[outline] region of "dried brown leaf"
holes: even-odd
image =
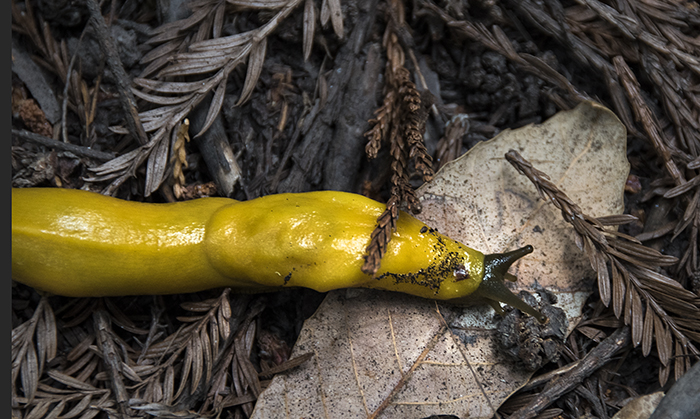
[[[87,394],[82,397],[82,399],[67,412],[60,417],[63,419],[71,419],[77,416],[82,413],[87,409],[90,404],[92,400],[92,394]]]
[[[212,24],[211,32],[214,39],[221,37],[224,22],[226,14],[226,10],[225,3],[222,3],[216,7],[214,14],[214,18]]]
[[[272,377],[273,375],[287,371],[301,365],[312,358],[314,354],[310,352],[308,353],[302,354],[286,361],[281,364],[277,365],[259,373],[259,376],[262,378]]]
[[[52,360],[56,355],[57,340],[55,320],[53,312],[49,304],[44,304],[42,307],[42,316],[38,318],[36,329],[36,346],[38,354],[39,368],[38,370],[40,374],[44,368],[45,362]]]
[[[204,369],[204,358],[203,351],[202,342],[197,336],[192,338],[190,342],[192,342],[191,348],[192,352],[192,379],[191,383],[190,394],[194,394],[201,381]],[[188,345],[188,350],[190,348]]]
[[[189,339],[186,346],[185,355],[181,368],[179,387],[173,398],[178,399],[183,392],[187,384],[192,367],[194,354],[193,355],[194,347],[194,339]],[[194,392],[194,389],[190,390]]]
[[[135,149],[128,153],[122,155],[101,165],[91,170],[98,176],[92,178],[88,178],[89,181],[95,181],[92,179],[97,179],[125,170],[130,167],[131,161],[135,159],[140,153],[140,149]],[[81,323],[86,317],[90,315],[89,311],[86,311],[79,314],[73,322]]]
[[[121,364],[121,373],[127,378],[134,382],[139,383],[143,382],[143,381],[139,376],[139,375],[132,367],[127,364],[123,362]]]
[[[197,60],[188,60],[183,62],[174,64],[163,69],[157,76],[161,78],[182,76],[199,75],[216,72],[230,61],[225,57],[213,57]]]
[[[159,81],[141,78],[135,78],[133,81],[135,85],[161,93],[170,94],[181,94],[194,92],[201,93],[203,88],[203,84],[201,81],[195,82],[181,82]]]
[[[212,375],[213,365],[212,343],[206,327],[202,327],[199,340],[201,343],[201,349],[203,356],[203,367],[205,371],[204,380],[205,383],[209,383]]]
[[[145,195],[148,196],[157,190],[163,181],[166,169],[169,159],[169,144],[165,141],[159,141],[155,146],[153,151],[148,155],[145,190]]]
[[[290,0],[226,0],[228,4],[234,5],[242,10],[246,10],[250,9],[255,10],[275,10],[283,7],[289,5]]]
[[[684,347],[678,339],[675,342],[674,370],[675,374],[675,379],[677,382],[684,373],[690,369],[690,365],[689,358],[687,352]]]
[[[597,217],[597,221],[601,223],[604,226],[615,226],[627,224],[638,221],[638,218],[633,215],[629,214],[618,214],[616,215],[612,215]]]
[[[226,79],[224,79],[219,85],[216,90],[213,97],[203,126],[200,130],[193,138],[198,138],[208,130],[211,126],[215,120],[222,106],[225,95],[226,85]]]
[[[595,252],[596,256],[596,266],[593,267],[597,273],[599,294],[602,302],[606,307],[609,305],[611,298],[611,285],[605,255],[599,252]]]
[[[26,349],[25,356],[21,359],[20,374],[22,389],[26,398],[28,399],[28,403],[32,402],[36,395],[39,379],[39,368],[36,351],[34,345],[28,344]]]
[[[336,35],[339,39],[343,39],[344,35],[343,19],[341,6],[340,4],[340,0],[327,0],[328,11],[333,28]],[[324,0],[324,4],[327,2]]]
[[[193,14],[183,19],[163,24],[153,30],[153,35],[161,35],[165,33],[175,32],[175,36],[179,34],[177,33],[192,28],[208,17],[210,9],[205,7],[195,10]],[[152,36],[147,43],[153,44],[157,44],[165,41]]]
[[[212,316],[209,322],[209,337],[211,341],[210,343],[211,357],[214,361],[218,360],[219,355],[220,341],[220,334],[218,324],[217,317]]]
[[[643,327],[642,342],[642,352],[644,356],[648,356],[651,350],[653,334],[655,319],[656,316],[648,303],[647,302]]]
[[[700,176],[695,175],[690,181],[687,181],[667,191],[663,196],[668,199],[677,197],[687,192],[700,185]]]
[[[585,326],[580,326],[575,329],[584,335],[588,338],[596,342],[600,342],[606,337],[605,333],[598,329],[593,327]]]
[[[83,381],[78,380],[59,371],[55,370],[48,370],[47,375],[53,379],[67,386],[78,390],[85,391],[92,391],[90,392],[98,391],[99,389]]]
[[[230,301],[228,297],[230,289],[225,289],[221,297],[221,305],[219,309],[218,313],[220,313],[220,317],[219,321],[222,322],[228,323],[228,320],[231,318],[232,314],[230,303]],[[222,336],[222,338],[226,339],[226,336]]]
[[[626,290],[625,286],[626,286],[625,282],[616,263],[611,264],[612,279],[612,283],[613,287],[612,292],[613,310],[616,318],[620,317],[624,303],[625,294]]]
[[[202,51],[200,52],[209,51],[218,52],[218,54],[224,54],[234,49],[250,44],[257,32],[253,30],[229,36],[197,42],[190,45],[188,49],[191,52]]]
[[[220,336],[222,340],[227,340],[229,337],[231,332],[230,328],[230,324],[227,318],[224,318],[224,316],[221,309],[220,311],[219,309],[218,316],[218,321],[220,333]]]
[[[173,365],[168,365],[165,370],[165,375],[163,381],[163,403],[169,405],[173,404],[174,397],[175,373]]]
[[[44,418],[45,419],[56,419],[62,413],[66,406],[66,400],[62,398],[54,407]]]
[[[244,387],[250,388],[255,396],[257,397],[262,391],[257,372],[253,366],[249,358],[250,350],[252,346],[252,341],[249,337],[254,335],[256,324],[253,322],[249,322],[247,327],[241,329],[234,342],[236,353],[236,362],[244,380],[242,383]]]
[[[641,339],[643,326],[643,313],[641,299],[639,294],[635,289],[632,293],[631,318],[632,322],[631,324],[632,338],[632,342],[635,347],[641,343]]]
[[[320,21],[321,25],[325,27],[330,19],[330,11],[329,0],[322,0],[321,10],[320,15]]]
[[[47,413],[51,403],[50,399],[45,401],[41,401],[36,404],[29,413],[25,417],[25,419],[39,419],[44,418],[45,414]]]
[[[315,32],[315,25],[316,21],[314,0],[305,0],[305,3],[303,19],[303,50],[304,62],[308,61],[313,47],[313,43]]]
[[[155,48],[144,54],[140,61],[141,65],[142,64],[150,63],[164,57],[166,61],[170,59],[170,55],[178,51],[181,46],[181,44],[177,42],[169,42],[161,45]],[[143,73],[141,77],[145,77]]]
[[[112,322],[121,328],[135,334],[144,335],[148,334],[148,330],[142,329],[136,326],[136,325],[122,310],[118,305],[116,305],[112,299],[105,299],[104,303],[111,317]]]
[[[245,102],[249,99],[262,71],[264,61],[266,52],[267,42],[267,38],[263,38],[253,45],[250,54],[246,76],[241,96],[237,102],[237,106]]]
[[[192,323],[199,322],[204,318],[207,316],[199,315],[197,316],[177,316],[176,319],[181,322],[186,323]]]
[[[185,310],[195,312],[203,312],[201,313],[209,312],[215,305],[217,300],[209,299],[210,300],[198,301],[189,301],[181,303],[179,306]]]
[[[71,364],[66,368],[62,370],[62,374],[63,373],[70,376],[74,376],[79,373],[82,369],[92,361],[95,355],[93,351],[84,353],[80,358],[78,358]]]
[[[672,343],[673,341],[671,335],[659,317],[654,317],[654,332],[656,340],[656,345],[659,359],[664,366],[668,366],[672,351]]]

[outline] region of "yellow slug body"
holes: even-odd
[[[407,213],[402,213],[375,278],[363,273],[364,254],[384,205],[360,195],[331,191],[272,195],[244,202],[223,198],[206,198],[170,204],[151,204],[126,201],[80,190],[29,188],[12,190],[12,277],[17,281],[54,294],[76,297],[184,293],[225,286],[254,291],[284,287],[305,287],[323,292],[339,288],[362,287],[397,291],[428,298],[450,300],[469,296],[479,289],[485,274],[484,255],[431,229]]]

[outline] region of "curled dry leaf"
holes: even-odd
[[[301,417],[320,413],[325,417],[421,417],[436,414],[452,414],[462,417],[490,418],[503,400],[528,381],[530,374],[516,364],[510,363],[493,342],[498,317],[489,306],[479,305],[465,309],[400,295],[363,290],[331,292],[315,315],[305,323],[292,355],[313,352],[315,357],[294,371],[276,378],[259,399],[253,418],[276,416],[275,412],[286,411],[288,416]],[[628,170],[625,129],[610,111],[594,103],[584,103],[572,111],[562,112],[543,124],[504,132],[493,140],[480,144],[459,159],[445,166],[431,183],[418,190],[424,209],[419,218],[447,235],[483,252],[496,253],[532,243],[536,252],[522,259],[511,271],[519,276],[516,285],[531,290],[543,286],[557,295],[572,325],[580,314],[581,305],[593,288],[596,278],[585,255],[577,248],[572,234],[553,205],[541,200],[530,183],[505,161],[505,153],[511,149],[519,150],[552,176],[552,180],[584,206],[587,213],[599,216],[622,213],[623,192]],[[305,400],[289,404],[288,400]]]

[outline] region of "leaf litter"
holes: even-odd
[[[390,293],[379,293],[362,290],[332,291],[313,317],[306,322],[292,354],[314,353],[313,359],[296,370],[274,380],[258,401],[253,417],[268,417],[283,408],[287,416],[296,417],[324,411],[324,417],[336,417],[342,413],[371,417],[416,417],[438,413],[474,417],[491,417],[504,399],[530,380],[531,372],[503,354],[494,342],[498,315],[489,307],[480,305],[465,309]],[[518,276],[517,287],[534,292],[546,288],[555,295],[569,317],[570,331],[581,316],[581,307],[594,288],[595,275],[557,208],[541,200],[533,186],[506,162],[505,153],[515,148],[537,160],[570,195],[587,204],[587,211],[600,216],[622,214],[622,195],[628,172],[625,129],[611,112],[597,104],[584,103],[574,110],[560,113],[544,123],[504,132],[489,142],[479,144],[463,156],[443,167],[434,180],[417,191],[424,209],[417,217],[448,236],[487,253],[501,252],[532,243],[536,251],[516,264],[511,271]]]
[[[599,2],[585,0],[561,9],[557,2],[507,2],[525,23],[534,25],[539,33],[566,46],[577,65],[590,66],[599,72],[607,85],[612,104],[633,138],[647,139],[661,159],[667,178],[656,178],[644,200],[657,195],[680,207],[682,216],[637,238],[646,241],[672,232],[674,239],[684,233],[690,238],[672,272],[687,287],[697,275],[697,239],[700,193],[697,187],[698,150],[697,99],[697,44],[690,36],[696,28],[697,8],[687,8],[692,3],[648,2],[638,9],[625,1],[616,3],[616,9]],[[608,347],[623,349],[619,342],[632,341],[632,332],[645,355],[651,353],[670,361],[659,368],[659,382],[665,383],[672,369],[677,380],[696,358],[688,356],[693,347],[684,345],[683,335],[698,342],[697,298],[679,291],[677,283],[653,268],[669,262],[619,234],[614,250],[598,247],[599,227],[631,221],[620,217],[601,217],[583,207],[578,241],[589,254],[584,263],[597,269],[604,303],[610,301],[611,311],[600,301],[576,330],[604,346],[612,338],[625,337],[625,323],[633,326],[628,339],[621,339]],[[502,6],[478,2],[477,7],[487,10],[493,24],[481,25],[481,19],[468,17],[459,4],[449,3],[445,10],[421,0],[418,11],[432,30],[442,22],[450,30],[454,40],[465,40],[503,54],[508,61],[546,81],[550,86],[541,93],[563,110],[588,97],[588,93],[571,83],[549,59],[518,47],[507,24],[514,16],[498,16]],[[38,62],[65,82],[62,124],[63,141],[69,141],[66,134],[66,107],[79,117],[87,144],[95,140],[93,120],[101,86],[99,77],[93,87],[86,84],[67,53],[65,42],[57,43],[41,17],[38,31],[27,2],[27,15],[21,16],[13,1],[13,32],[28,34],[39,51]],[[37,386],[38,399],[26,407],[27,417],[58,416],[69,417],[116,413],[111,392],[79,393],[48,386],[44,379]],[[204,41],[207,36],[220,37],[224,10],[220,2],[198,1],[198,5],[217,5],[214,12],[200,10],[183,24],[165,25],[155,34],[171,31],[157,42],[178,38],[178,26],[185,31],[179,41],[160,49],[154,71],[168,62],[170,53],[191,42]],[[101,365],[95,356],[96,346],[78,329],[61,329],[60,340],[68,339],[75,348],[68,357],[72,364],[64,372],[77,373],[78,381],[87,381]],[[25,351],[27,358],[21,364],[28,381],[43,356],[51,369],[60,361],[43,355],[41,347],[57,346],[43,324],[36,327],[36,351]],[[338,37],[343,38],[343,20],[339,1],[323,0],[319,19],[323,26],[330,22]],[[304,57],[308,57],[314,37],[315,8],[310,0],[304,1]],[[574,364],[596,354],[595,349],[583,357],[586,339],[572,339],[572,334],[562,354]],[[605,398],[591,392],[595,377],[576,388],[576,397],[583,397],[602,416],[600,404]],[[90,317],[93,306],[89,299],[71,303],[74,327]],[[177,105],[191,100],[193,93],[179,98],[168,93],[157,99],[146,88],[139,90],[147,101],[162,100],[164,105]],[[166,370],[163,388],[156,379],[146,393],[158,399],[175,375],[172,364]],[[401,44],[416,66],[408,24],[401,28]],[[519,100],[505,102],[488,118],[492,124],[519,104]],[[641,272],[611,264],[609,275],[602,274],[604,265],[618,259],[643,266]],[[159,158],[148,172],[159,174],[167,155],[162,144],[156,150]],[[243,404],[250,413],[251,395],[229,396],[226,403]],[[111,307],[111,320],[126,330],[138,330],[127,323]],[[50,369],[48,376],[68,386],[79,384]],[[87,156],[90,148],[55,141],[46,147],[74,146]],[[246,4],[262,8],[260,3],[244,1],[228,2],[233,10]],[[147,332],[147,342],[163,337],[156,327]],[[571,191],[564,189],[549,196],[555,202],[566,197]],[[31,343],[30,329],[17,328],[13,333],[27,333],[20,338]],[[536,183],[538,169],[546,169],[539,160],[531,160]],[[139,368],[126,365],[124,373],[136,379]],[[165,418],[167,408],[145,404]],[[288,2],[265,2],[272,10],[284,6]],[[653,92],[645,92],[637,77],[653,86]],[[122,163],[138,155],[137,149],[121,158]],[[14,398],[16,382],[13,378],[13,402],[26,403],[26,398]],[[324,77],[319,75],[320,96],[324,98]],[[173,412],[173,417],[193,417],[190,412]],[[213,339],[216,333],[201,333],[199,339]],[[620,328],[606,339],[609,327]],[[104,371],[96,373],[101,381],[108,377]],[[541,395],[555,399],[554,393],[542,391]],[[530,384],[547,382],[544,375]],[[158,121],[158,112],[151,113],[152,121]],[[467,135],[473,135],[475,131],[467,125]],[[566,367],[551,376],[562,376]],[[125,351],[130,347],[116,339]],[[610,235],[603,233],[604,241],[610,241]],[[528,160],[533,157],[519,149]],[[623,366],[626,354],[617,363]],[[62,411],[71,405],[70,414]]]

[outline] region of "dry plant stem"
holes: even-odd
[[[593,349],[570,370],[564,374],[548,382],[544,389],[527,405],[514,412],[508,419],[532,419],[563,395],[572,390],[586,378],[602,367],[620,350],[628,346],[631,341],[630,329],[625,326],[617,330]]]
[[[533,378],[524,386],[519,390],[524,391],[528,391],[540,386],[545,385],[554,380],[559,379],[563,376],[568,373],[577,366],[580,360],[578,360],[557,369]]]
[[[85,157],[97,160],[106,161],[114,158],[116,156],[112,153],[99,151],[85,147],[59,141],[37,134],[24,130],[12,129],[12,136],[16,137],[47,147],[70,152],[78,156]]]
[[[139,117],[135,99],[131,90],[131,80],[127,75],[119,58],[117,50],[100,10],[96,0],[87,0],[88,9],[90,13],[92,25],[94,29],[102,51],[106,58],[109,67],[116,80],[116,86],[119,93],[120,101],[121,105],[126,117],[127,126],[132,136],[142,145],[148,143],[148,138]]]
[[[405,58],[403,42],[409,49],[413,42],[409,35],[404,19],[403,3],[395,0],[389,3],[388,12],[390,22],[387,26],[384,36],[384,46],[387,54],[385,94],[383,104],[375,113],[377,119],[369,120],[374,126],[364,134],[369,140],[365,148],[368,158],[375,158],[383,142],[389,142],[390,154],[392,158],[391,197],[387,203],[387,208],[378,218],[376,227],[372,234],[362,271],[373,276],[379,268],[399,216],[399,205],[405,201],[408,210],[414,213],[420,212],[421,206],[409,181],[410,177],[408,169],[409,160],[413,161],[415,169],[420,172],[424,182],[431,180],[434,174],[432,167],[432,158],[426,150],[423,137],[428,116],[428,111],[415,85],[410,79],[410,73],[404,66]]]
[[[110,321],[110,317],[103,307],[99,307],[93,314],[94,325],[97,336],[102,358],[108,373],[113,393],[118,404],[120,413],[128,417],[129,413],[128,402],[129,397],[125,386],[123,380],[122,362],[116,345],[112,337],[112,330]]]

